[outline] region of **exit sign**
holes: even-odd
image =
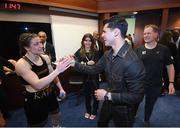
[[[20,3],[16,3],[4,2],[5,3],[1,3],[1,8],[7,10],[21,10],[22,7]]]

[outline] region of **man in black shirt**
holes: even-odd
[[[157,43],[158,33],[158,27],[155,25],[149,24],[151,25],[146,25],[144,29],[144,37],[145,45],[141,46],[140,48],[136,49],[137,54],[142,60],[144,64],[146,71],[146,77],[145,82],[146,80],[145,87],[145,115],[144,119],[145,123],[145,126],[149,126],[150,125],[149,122],[153,107],[157,99],[161,92],[162,83],[163,73],[163,69],[165,64],[166,66],[169,78],[169,94],[174,94],[175,91],[174,86],[174,73],[173,58],[170,53],[169,49],[165,46]]]

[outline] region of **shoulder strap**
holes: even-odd
[[[40,54],[40,58],[41,58],[44,64],[45,62],[47,66],[48,65],[47,60],[46,62],[46,58],[45,60]]]
[[[28,62],[31,66],[35,64],[29,59],[25,56],[23,56],[23,59]]]

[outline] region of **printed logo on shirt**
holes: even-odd
[[[146,51],[142,51],[143,56],[145,53],[146,55]]]
[[[160,52],[161,51],[156,51],[156,54],[159,54]]]

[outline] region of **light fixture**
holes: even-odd
[[[132,13],[134,14],[138,14],[138,12],[136,11],[134,12]]]
[[[28,31],[28,27],[23,28],[27,31]]]

